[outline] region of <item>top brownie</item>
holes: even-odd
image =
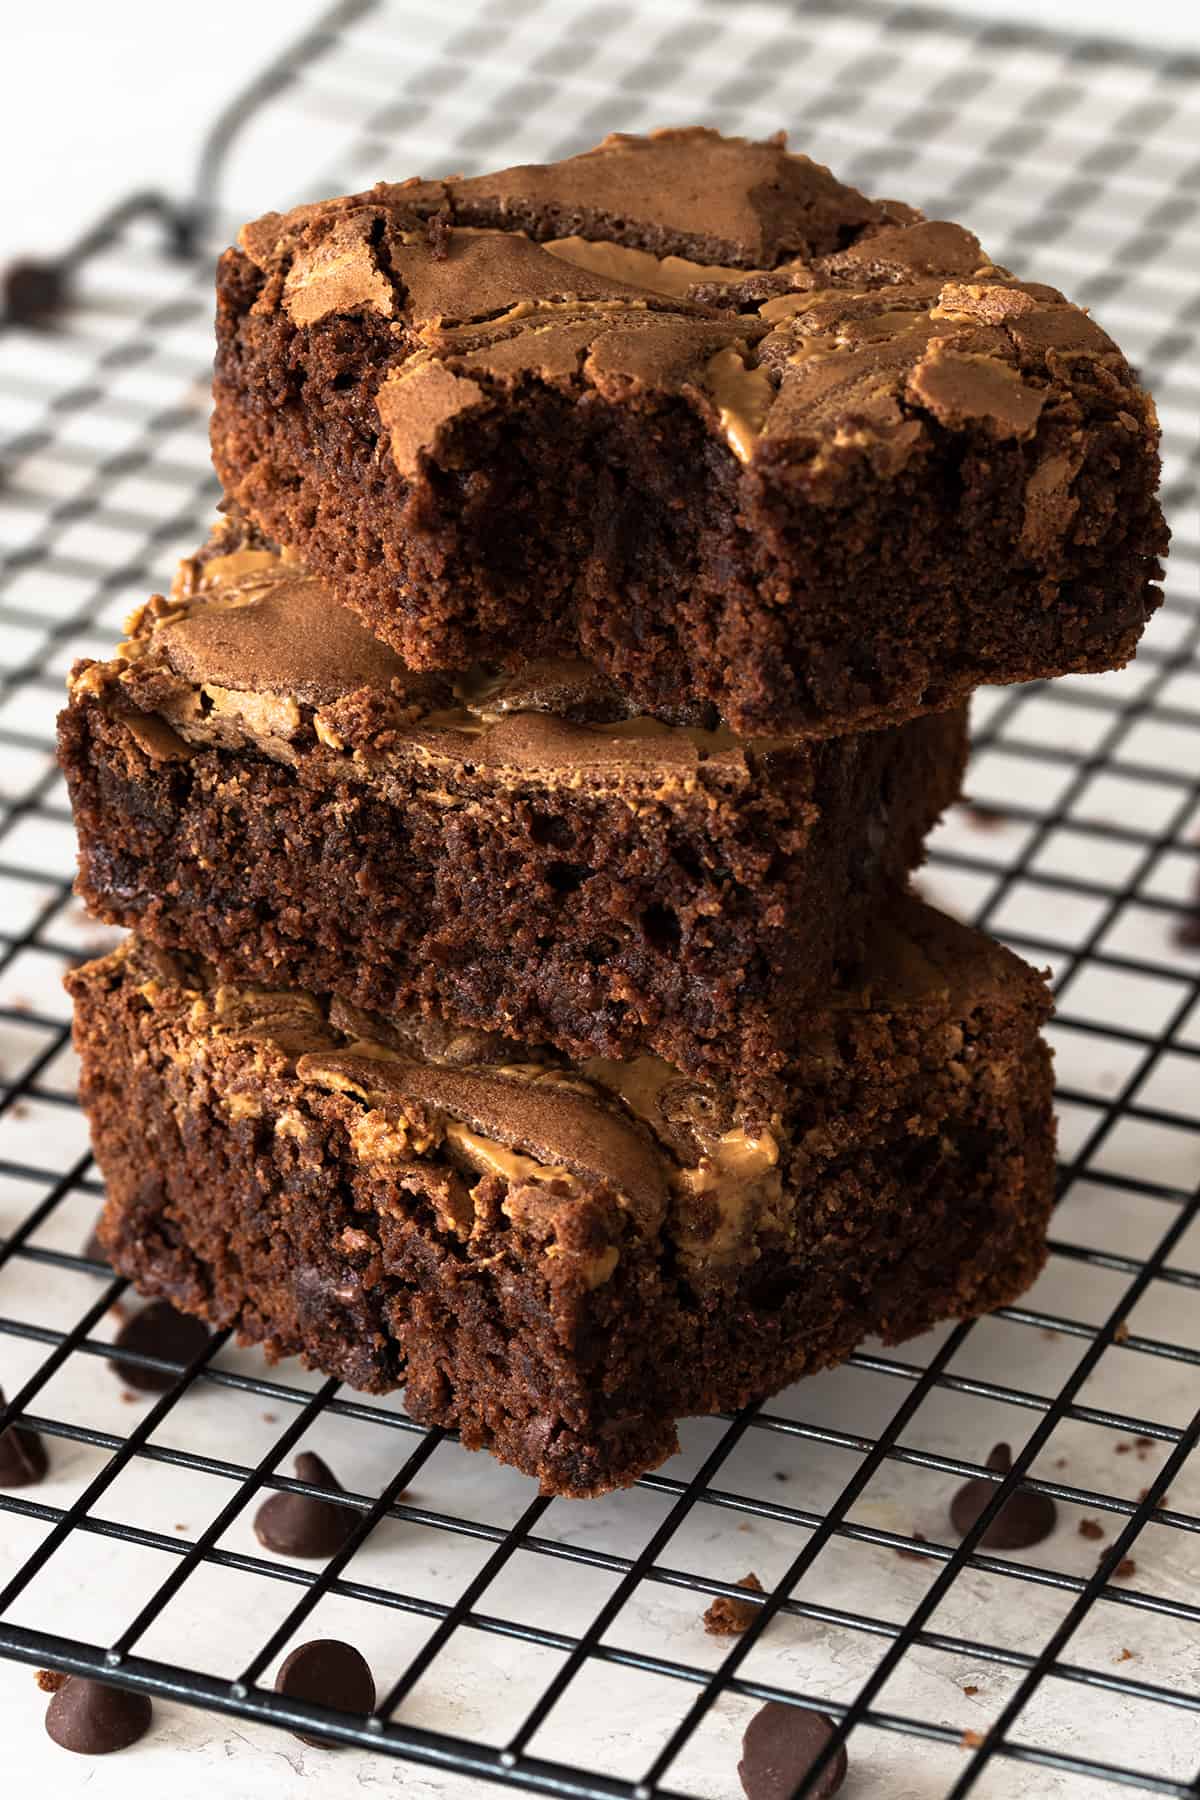
[[[1059,293],[994,265],[969,230],[860,193],[776,139],[755,143],[698,128],[610,138],[585,155],[468,179],[414,180],[258,219],[220,263],[213,455],[234,505],[301,554],[415,668],[562,653],[589,657],[650,713],[706,702],[735,730],[845,731],[952,705],[977,684],[1108,668],[1127,659],[1152,608],[1166,534],[1155,496],[1159,470],[1155,408],[1111,338]]]

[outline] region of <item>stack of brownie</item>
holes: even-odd
[[[1014,956],[905,891],[926,833],[961,782],[965,699],[974,685],[1119,665],[1153,609],[1162,542],[1153,406],[1109,337],[1057,292],[993,266],[969,231],[860,194],[785,146],[686,130],[610,140],[573,160],[468,179],[408,182],[258,220],[220,264],[214,457],[228,500],[214,537],[136,617],[112,662],[77,664],[60,738],[81,839],[80,892],[97,915],[135,929],[120,950],[71,974],[86,1103],[109,1193],[101,1235],[114,1264],[144,1291],[374,1392],[405,1385],[410,1413],[491,1449],[559,1494],[589,1495],[629,1481],[673,1451],[678,1417],[736,1407],[845,1356],[870,1332],[892,1341],[1012,1299],[1039,1270],[1052,1191],[1053,1143],[1044,982]]]

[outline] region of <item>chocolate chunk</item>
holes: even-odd
[[[201,1320],[178,1312],[166,1301],[153,1302],[132,1316],[121,1328],[114,1340],[115,1348],[158,1357],[185,1366],[199,1355],[209,1340],[210,1333]],[[112,1366],[120,1379],[133,1388],[148,1392],[165,1392],[175,1385],[178,1377],[175,1373],[157,1370],[124,1360],[118,1356],[112,1359]]]
[[[43,1439],[35,1430],[18,1425],[11,1425],[0,1434],[0,1489],[13,1489],[37,1484],[45,1477],[49,1466],[49,1460]],[[5,1404],[3,1393],[0,1389],[0,1408]]]
[[[95,1680],[72,1675],[53,1694],[46,1713],[45,1724],[48,1735],[61,1747],[81,1755],[103,1755],[131,1746],[147,1733],[152,1721],[152,1703],[147,1695],[123,1690]]]
[[[738,1772],[747,1800],[790,1800],[834,1733],[834,1724],[825,1714],[779,1702],[768,1702],[752,1719],[744,1735]],[[827,1800],[839,1791],[847,1774],[847,1752],[842,1744],[807,1793],[806,1800]]]
[[[319,1704],[350,1713],[369,1714],[375,1706],[376,1692],[370,1668],[357,1649],[340,1640],[313,1640],[292,1650],[280,1667],[275,1680],[275,1692],[288,1697]],[[316,1747],[333,1748],[340,1747],[332,1740],[296,1731],[299,1740]]]
[[[731,1596],[717,1595],[702,1616],[705,1630],[712,1635],[740,1635],[753,1623],[760,1609],[751,1602],[738,1600]],[[736,1583],[741,1589],[760,1594],[765,1592],[756,1573],[750,1572]]]
[[[354,1529],[357,1519],[356,1509],[293,1492],[279,1492],[271,1495],[259,1508],[254,1521],[255,1534],[265,1547],[279,1554],[298,1558],[327,1559],[341,1549]],[[344,1491],[330,1469],[318,1455],[307,1451],[295,1458],[296,1479],[338,1495]]]
[[[1052,1532],[1058,1518],[1054,1501],[1046,1495],[1019,1488],[1005,1503],[980,1540],[980,1547],[992,1549],[1023,1549],[1038,1543]],[[997,1485],[976,1477],[964,1484],[953,1497],[949,1509],[951,1522],[960,1536],[965,1536],[994,1497]],[[1012,1466],[1011,1449],[1006,1443],[995,1445],[987,1461],[987,1469],[1005,1475]]]

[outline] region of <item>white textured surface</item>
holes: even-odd
[[[1056,59],[1017,46],[992,63],[974,115],[948,117],[928,136],[889,136],[939,83],[941,110],[961,70],[961,44],[900,39],[905,79],[807,118],[811,102],[876,46],[861,20],[806,21],[780,5],[697,15],[676,0],[636,14],[599,46],[570,26],[597,8],[505,9],[472,41],[476,5],[396,7],[319,71],[320,115],[291,104],[261,121],[233,164],[231,207],[250,212],[335,172],[349,181],[483,161],[545,154],[571,134],[699,116],[752,54],[763,92],[727,122],[760,131],[790,120],[798,142],[838,168],[922,201],[946,192],[1019,114],[1045,128],[969,209],[992,247],[1091,156],[1132,106],[1155,115],[1078,215],[1021,245],[1020,268],[1077,290],[1105,270],[1195,155],[1200,108],[1193,89],[1162,100],[1147,69],[1077,68],[1065,96]],[[1099,951],[1145,961],[1152,975],[1089,961],[1065,983],[1056,1040],[1064,1156],[1074,1155],[1114,1092],[1144,1065],[1131,1031],[1159,1032],[1195,989],[1196,959],[1173,949],[1161,900],[1183,902],[1194,876],[1200,805],[1181,812],[1180,772],[1200,770],[1200,733],[1150,714],[1127,730],[1111,769],[1085,765],[1124,703],[1146,695],[1198,713],[1200,673],[1160,669],[1194,618],[1194,523],[1186,520],[1176,595],[1131,671],[1031,697],[1010,717],[1003,694],[980,695],[975,718],[997,734],[971,770],[976,798],[1044,815],[1070,782],[1074,826],[1111,822],[1107,838],[1056,825],[1027,857],[1037,823],[1012,817],[986,833],[959,811],[938,836],[942,859],[923,878],[928,892],[969,917],[990,902],[1004,868],[1026,860],[989,921],[1068,973],[1073,950],[1100,924]],[[37,58],[60,31],[55,146],[75,203],[185,173],[202,120],[296,11],[212,3],[187,49],[162,8],[106,7],[105,41],[88,40],[95,12],[73,5],[28,23],[0,129],[16,130],[28,201],[46,168],[27,155],[46,115]],[[6,545],[35,536],[46,500],[87,491],[100,456],[137,444],[156,408],[184,405],[171,431],[153,434],[154,462],[104,484],[104,507],[57,530],[52,557],[9,580],[0,599],[28,616],[0,624],[0,661],[37,658],[52,623],[86,605],[93,586],[66,558],[112,565],[146,552],[139,516],[195,507],[203,465],[207,303],[158,330],[155,355],[110,373],[105,404],[67,410],[50,445],[19,459],[0,516]],[[47,1742],[31,1671],[0,1664],[0,1736],[6,1785],[131,1799],[390,1792],[459,1797],[475,1785],[352,1752],[317,1752],[269,1730],[159,1702],[159,1728],[133,1751],[99,1763],[72,1762]],[[38,939],[0,974],[0,1000],[49,1023],[0,1025],[0,1062],[18,1069],[55,1037],[62,947],[93,948],[98,935],[55,890],[74,854],[58,788],[41,792],[57,684],[74,653],[103,653],[144,581],[110,592],[86,630],[52,646],[45,679],[0,702],[0,725],[29,731],[31,745],[4,753],[0,788],[39,803],[4,820],[0,862],[31,877],[0,877],[2,925],[15,934],[51,905]],[[657,1568],[734,1581],[752,1567],[770,1588],[807,1541],[798,1513],[832,1506],[863,1452],[752,1427],[713,1478],[714,1487],[783,1516],[702,1502],[659,1556]],[[1147,1066],[1138,1099],[1163,1117],[1122,1120],[1075,1183],[1055,1226],[1059,1239],[1116,1256],[1150,1257],[1176,1210],[1123,1184],[1156,1180],[1185,1193],[1200,1180],[1194,1062],[1175,1051]],[[1194,1459],[1170,1494],[1192,1530],[1147,1527],[1136,1546],[1137,1574],[1096,1606],[1065,1654],[1071,1663],[1194,1693],[1200,1612],[1182,1624],[1152,1610],[1156,1599],[1198,1604],[1200,1472]],[[1017,1728],[1018,1739],[1187,1781],[1200,1763],[1200,1714],[1059,1680],[1045,1684]],[[49,392],[85,379],[100,348],[125,336],[132,283],[157,300],[181,288],[149,245],[95,265],[80,309],[56,338],[0,342],[3,437],[37,421]],[[696,1692],[694,1685],[591,1662],[531,1746],[535,1753],[635,1779]],[[459,1632],[404,1705],[405,1721],[502,1744],[555,1667],[558,1653],[473,1629]],[[175,1559],[78,1533],[17,1603],[15,1620],[105,1643],[127,1625]],[[289,1583],[208,1569],[195,1573],[138,1650],[226,1675],[246,1661],[301,1592]],[[985,1730],[1016,1683],[1014,1669],[980,1654],[919,1647],[908,1654],[875,1705],[955,1732]],[[1035,1655],[1073,1597],[994,1568],[964,1572],[930,1624],[947,1637]],[[902,1623],[930,1582],[929,1567],[861,1537],[838,1535],[821,1552],[794,1597],[857,1617]],[[773,1624],[743,1674],[849,1703],[887,1644],[879,1635],[786,1615]],[[470,1534],[392,1519],[354,1557],[352,1577],[449,1605],[489,1554]],[[584,1629],[611,1588],[613,1575],[521,1551],[478,1601],[481,1612],[570,1635]],[[1075,1367],[1088,1339],[996,1319],[973,1331],[949,1372],[1050,1398]],[[1064,1422],[1036,1460],[1036,1475],[1130,1502],[1161,1466],[1167,1449],[1093,1423]],[[949,1791],[968,1761],[964,1748],[862,1727],[852,1740],[851,1800],[933,1800]],[[161,1442],[242,1464],[265,1454],[289,1420],[288,1404],[200,1386],[165,1421]],[[1200,253],[1193,217],[1149,266],[1104,295],[1100,314],[1138,358],[1152,357],[1172,314],[1195,293]],[[225,1480],[135,1460],[96,1509],[189,1542],[229,1497]],[[998,1438],[1022,1445],[1040,1414],[936,1387],[900,1436],[898,1448],[976,1462]],[[802,1385],[772,1405],[774,1416],[873,1441],[911,1390],[898,1375],[856,1367]],[[446,1445],[413,1482],[411,1506],[507,1528],[534,1497],[523,1478]],[[1079,1398],[1181,1430],[1195,1401],[1196,1365],[1111,1347]],[[710,1670],[725,1650],[700,1629],[703,1595],[656,1579],[639,1585],[606,1641]],[[847,1517],[850,1526],[951,1544],[944,1506],[958,1479],[899,1459],[887,1459]],[[597,1504],[552,1506],[536,1530],[601,1552],[635,1556],[670,1502],[647,1488]],[[431,1627],[414,1613],[327,1599],[300,1635],[343,1634],[366,1650],[384,1688]],[[33,1402],[37,1412],[123,1434],[144,1415],[100,1361],[75,1355]],[[0,1315],[66,1329],[96,1290],[94,1277],[13,1261],[0,1270]],[[378,1493],[415,1437],[325,1416],[309,1440],[358,1492]],[[0,1160],[67,1170],[83,1143],[78,1116],[36,1098],[0,1115]],[[1055,1257],[1028,1305],[1089,1328],[1101,1325],[1128,1289],[1130,1274]],[[749,1699],[724,1698],[667,1779],[670,1787],[727,1800]],[[1195,1288],[1157,1280],[1127,1321],[1136,1335],[1200,1351]],[[974,1791],[997,1800],[1083,1800],[1102,1791],[1093,1780],[997,1760]],[[1181,479],[1195,438],[1195,355],[1175,350],[1162,392],[1170,478]],[[1086,1579],[1099,1547],[1076,1532],[1081,1511],[1065,1504],[1056,1536],[1011,1563]],[[68,1506],[104,1463],[102,1451],[59,1441],[40,1501]],[[33,1241],[72,1251],[86,1238],[96,1200],[72,1190]],[[0,1335],[0,1377],[11,1394],[41,1363],[39,1347]],[[0,1512],[0,1581],[45,1528]],[[695,1422],[667,1475],[685,1480],[718,1439],[718,1426]],[[20,1221],[43,1188],[0,1176],[0,1236]],[[1120,883],[1137,876],[1139,898],[1115,916],[1073,882]],[[196,517],[152,553],[158,583],[199,535]],[[690,19],[688,54],[664,50],[652,86],[636,85],[646,57]],[[35,244],[19,199],[2,226],[15,250]],[[354,142],[368,114],[403,95],[399,120]],[[253,1555],[252,1501],[222,1542]],[[73,1072],[66,1052],[41,1073],[42,1089],[65,1092]],[[1137,16],[1149,39],[1168,13],[1194,27],[1190,10],[1149,7]],[[1173,1267],[1200,1267],[1200,1230],[1176,1246]],[[922,1366],[944,1339],[939,1333],[892,1356]],[[470,74],[432,89],[424,73],[437,60]],[[1152,855],[1121,832],[1172,830]],[[1200,999],[1175,1042],[1200,1048]],[[555,35],[569,53],[549,76],[538,63]],[[1137,780],[1121,763],[1162,766],[1162,781]],[[262,1374],[257,1356],[230,1353],[223,1365]],[[303,1393],[314,1383],[290,1367],[278,1373]],[[1116,26],[1095,3],[1088,29]],[[1095,709],[1065,702],[1083,684]]]

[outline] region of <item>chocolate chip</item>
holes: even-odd
[[[752,1719],[744,1735],[738,1772],[747,1800],[790,1800],[836,1730],[830,1718],[816,1711],[779,1702],[768,1702]],[[841,1744],[807,1794],[807,1800],[827,1800],[841,1789],[848,1769],[846,1747]]]
[[[258,1509],[254,1522],[255,1535],[265,1547],[279,1554],[299,1558],[327,1559],[341,1549],[355,1528],[357,1517],[355,1509],[289,1491],[271,1494]],[[345,1492],[322,1458],[306,1451],[296,1458],[295,1473],[298,1480],[336,1494]]]
[[[185,1366],[199,1355],[209,1340],[209,1330],[200,1319],[178,1312],[166,1301],[159,1300],[151,1303],[132,1316],[122,1327],[114,1340],[114,1348],[155,1356]],[[134,1388],[149,1392],[165,1392],[176,1384],[177,1375],[124,1360],[119,1356],[113,1358],[111,1365],[121,1380]]]
[[[12,1424],[0,1434],[0,1489],[13,1489],[37,1484],[47,1475],[49,1458],[41,1435],[27,1427]],[[0,1389],[0,1408],[5,1404],[3,1393]]]
[[[314,1640],[292,1650],[279,1669],[275,1682],[275,1692],[288,1697],[323,1705],[342,1711],[365,1715],[373,1710],[376,1697],[375,1686],[369,1666],[353,1646],[338,1640]],[[301,1732],[295,1732],[302,1742],[318,1747],[337,1748],[336,1742]]]
[[[12,322],[28,326],[43,325],[60,309],[64,301],[67,284],[65,270],[59,264],[31,259],[23,259],[10,264],[3,277],[4,314]]]
[[[1058,1518],[1054,1501],[1048,1496],[1021,1488],[1007,1500],[980,1540],[980,1547],[992,1549],[1023,1549],[1040,1542],[1054,1530]],[[995,1496],[997,1485],[976,1477],[963,1485],[952,1498],[949,1510],[951,1522],[961,1537],[966,1535]],[[995,1473],[1007,1474],[1012,1464],[1011,1448],[1002,1442],[995,1446],[985,1466]]]
[[[747,1630],[754,1621],[760,1609],[752,1603],[724,1595],[717,1595],[702,1616],[705,1630],[712,1635],[739,1635]],[[760,1594],[764,1592],[761,1582],[755,1573],[751,1572],[738,1581],[737,1586],[748,1591]]]
[[[128,1747],[145,1735],[152,1723],[152,1705],[148,1696],[123,1690],[95,1680],[74,1676],[67,1679],[54,1694],[47,1709],[45,1720],[47,1733],[60,1747],[82,1755],[102,1755]]]

